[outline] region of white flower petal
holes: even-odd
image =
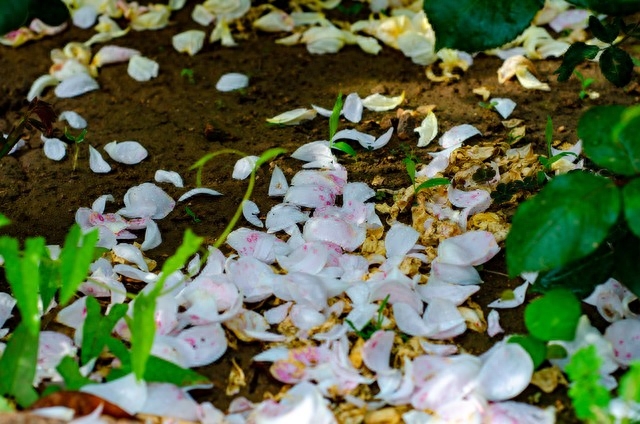
[[[69,111],[64,111],[59,114],[58,120],[61,121],[66,120],[71,128],[77,129],[81,129],[86,128],[87,124],[86,120],[80,115],[77,112],[68,110]]]
[[[333,138],[333,141],[344,139],[354,140],[359,142],[363,146],[372,144],[375,140],[374,136],[364,133],[354,129],[344,129],[337,132],[336,133]]]
[[[194,8],[192,12],[191,17],[195,22],[205,27],[210,25],[215,19],[215,15],[206,8],[201,4],[197,4]]]
[[[87,4],[77,9],[73,12],[72,20],[74,25],[82,29],[87,29],[93,26],[96,21],[98,14],[98,12],[95,6],[90,4]]]
[[[119,214],[129,218],[144,218],[161,219],[167,216],[175,206],[175,201],[159,187],[151,183],[144,183],[140,185],[132,187],[125,193],[124,200],[125,208],[118,211]]]
[[[259,210],[258,206],[255,202],[248,200],[244,200],[242,207],[242,212],[245,219],[252,224],[260,228],[264,227],[263,222],[258,218]]]
[[[430,111],[421,123],[419,127],[415,128],[415,132],[419,133],[419,140],[417,146],[420,147],[424,147],[428,145],[435,137],[437,135],[438,129],[437,119],[433,111]]]
[[[89,159],[90,165],[90,169],[95,173],[107,173],[111,171],[111,166],[104,160],[102,156],[93,146],[89,145],[90,161]]]
[[[314,109],[299,108],[289,111],[285,112],[276,116],[272,118],[267,119],[267,122],[274,124],[287,125],[296,125],[305,120],[309,120],[314,118],[317,114],[316,110]]]
[[[117,244],[112,250],[117,256],[135,264],[140,269],[143,271],[149,271],[148,266],[145,261],[141,251],[136,246],[129,244]]]
[[[279,196],[284,196],[284,195],[289,187],[285,176],[282,170],[276,165],[273,170],[270,182],[268,191],[268,195],[272,197]]]
[[[155,173],[154,180],[160,183],[165,182],[173,184],[176,187],[182,188],[184,186],[182,178],[176,171],[157,170]]]
[[[123,377],[106,383],[85,385],[79,391],[89,393],[100,397],[118,406],[130,414],[135,414],[141,410],[147,398],[147,387],[145,381],[138,381],[132,373]]]
[[[158,76],[159,70],[159,63],[140,55],[130,57],[127,69],[128,75],[137,81],[142,82],[147,81]]]
[[[283,204],[274,205],[267,215],[265,224],[269,233],[272,233],[286,229],[298,223],[306,221],[309,217],[308,212],[302,212],[298,206],[290,204]]]
[[[104,146],[104,149],[112,159],[117,162],[129,165],[137,164],[143,160],[148,156],[148,152],[141,144],[136,141],[130,141],[118,142],[114,141]]]
[[[470,231],[461,235],[449,238],[440,243],[438,247],[438,259],[440,262],[458,265],[469,265],[476,266],[485,263],[498,253],[500,249],[492,233],[485,231]]]
[[[125,62],[129,61],[132,57],[141,55],[140,51],[130,48],[113,45],[105,45],[96,53],[91,62],[92,65],[99,68],[105,65]]]
[[[188,53],[191,57],[197,53],[202,49],[205,37],[205,32],[200,30],[190,30],[177,34],[172,37],[172,44],[175,50],[182,53]]]
[[[188,191],[182,195],[181,194],[180,198],[176,201],[181,202],[196,195],[203,194],[205,194],[215,196],[222,195],[221,193],[212,189],[208,188],[196,188]]]
[[[74,345],[73,341],[67,336],[61,333],[53,331],[41,331],[40,334],[38,348],[38,359],[34,384],[38,384],[44,379],[52,379],[55,381],[60,381],[61,377],[55,369],[64,356],[75,356],[77,349]]]
[[[255,167],[257,162],[259,158],[258,156],[247,156],[240,159],[235,163],[232,178],[240,180],[246,179],[251,173]]]
[[[254,21],[253,26],[258,29],[267,32],[289,32],[293,30],[294,26],[293,20],[290,15],[280,10],[272,10],[272,11]]]
[[[605,331],[604,338],[612,344],[615,358],[618,363],[624,367],[628,367],[631,362],[640,359],[640,319],[628,318],[612,323]]]
[[[91,91],[99,89],[98,83],[89,75],[83,72],[71,76],[62,81],[54,90],[55,95],[60,98],[70,98],[78,96]]]
[[[507,119],[511,114],[515,108],[516,104],[513,100],[506,98],[491,98],[490,102],[495,110],[501,115],[503,119]]]
[[[523,347],[516,343],[510,343],[502,342],[491,349],[482,356],[483,364],[478,376],[478,381],[479,389],[488,401],[503,401],[514,397],[521,393],[530,383],[534,368],[532,358]]]
[[[396,257],[404,257],[415,245],[420,235],[415,229],[408,225],[397,222],[395,222],[388,231],[385,237],[385,247],[387,258]]]
[[[383,147],[388,144],[392,136],[394,131],[394,127],[390,127],[385,133],[376,139],[373,143],[367,144],[360,142],[363,147],[369,150],[376,150]]]
[[[42,93],[46,87],[51,86],[56,86],[61,82],[56,78],[49,74],[44,74],[39,77],[33,82],[27,95],[27,100],[30,101],[37,97],[41,97]]]
[[[481,135],[480,131],[472,125],[468,124],[464,124],[453,127],[442,135],[439,141],[439,143],[443,148],[447,148],[459,145],[466,140],[476,135]]]
[[[386,331],[378,330],[366,341],[362,348],[362,358],[365,365],[371,370],[377,373],[383,373],[391,371],[390,362],[391,349],[392,349],[394,343],[395,333],[392,331]]]
[[[246,75],[239,73],[228,73],[223,75],[222,75],[216,84],[216,90],[223,92],[227,92],[246,88],[249,83],[249,79]]]
[[[161,244],[162,240],[160,232],[158,226],[155,221],[151,220],[147,220],[147,225],[145,231],[145,236],[144,241],[140,247],[140,249],[144,251],[149,250],[155,248]]]
[[[529,285],[528,281],[523,283],[523,284],[517,287],[513,291],[513,299],[504,300],[500,298],[490,303],[487,307],[494,308],[514,308],[521,305],[524,301],[526,295],[526,291]]]
[[[403,92],[400,96],[392,97],[388,97],[377,93],[369,96],[362,100],[363,106],[369,110],[379,112],[391,110],[400,105],[404,101],[405,93]]]
[[[57,138],[48,138],[44,136],[41,137],[44,142],[44,146],[43,150],[46,157],[52,160],[59,161],[65,157],[66,153],[67,144]]]
[[[487,333],[491,338],[498,334],[504,332],[504,329],[500,326],[499,319],[499,312],[493,308],[489,313],[487,319]]]
[[[309,163],[302,167],[324,168],[332,168],[335,163],[337,162],[335,157],[332,153],[328,141],[321,140],[323,141],[316,141],[305,144],[294,151],[291,157],[300,160],[308,162]]]
[[[317,218],[315,217],[308,220],[304,225],[303,234],[306,241],[326,241],[334,243],[341,247],[347,251],[353,251],[363,244],[366,237],[366,230],[365,226],[357,226],[337,217]]]
[[[342,113],[345,118],[351,122],[356,123],[360,122],[362,117],[363,109],[363,104],[360,98],[357,93],[350,93],[346,98],[343,106]]]
[[[166,417],[171,417],[172,420],[197,421],[199,416],[199,404],[183,389],[172,384],[167,384],[153,383],[148,386],[146,402],[144,404],[139,413],[143,414]]]
[[[455,305],[447,299],[443,299],[435,298],[428,304],[422,319],[430,331],[425,336],[434,339],[449,339],[457,336],[463,333],[467,328],[465,320]]]

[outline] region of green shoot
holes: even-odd
[[[482,101],[478,103],[479,106],[488,110],[493,110],[498,103],[496,101],[488,102],[484,102]]]
[[[539,162],[544,166],[545,172],[551,172],[553,163],[554,163],[566,156],[572,155],[577,156],[574,152],[561,152],[554,156],[552,152],[553,132],[553,123],[551,117],[547,115],[547,121],[545,129],[545,138],[547,150],[547,157],[539,156],[538,158]],[[539,179],[544,178],[544,175],[541,175]]]
[[[573,73],[580,82],[581,84],[581,89],[578,95],[581,100],[583,100],[587,97],[589,96],[589,92],[588,88],[595,82],[595,79],[591,78],[585,78],[578,70],[574,70]]]
[[[341,151],[355,158],[357,155],[356,151],[349,144],[345,142],[334,142],[334,137],[337,131],[338,126],[343,104],[342,93],[339,93],[333,107],[331,115],[329,121],[329,138],[330,148]]]
[[[192,219],[194,223],[198,223],[201,222],[201,219],[197,217],[197,215],[187,206],[185,206],[185,213],[192,218]]]
[[[417,159],[411,154],[407,152],[407,156],[401,161],[404,163],[406,171],[412,183],[414,190],[414,194],[416,194],[421,190],[427,189],[441,185],[446,185],[450,184],[450,180],[446,178],[434,178],[427,180],[416,186],[415,175],[416,171]]]
[[[72,170],[75,171],[77,166],[77,162],[79,151],[79,144],[83,142],[87,133],[87,129],[82,129],[81,133],[77,136],[73,136],[69,131],[67,127],[65,127],[64,134],[67,139],[74,142],[74,152],[72,162]]]
[[[376,319],[371,321],[360,330],[356,329],[354,325],[351,321],[347,319],[346,322],[354,331],[358,336],[367,341],[376,331],[381,330],[385,318],[383,313],[387,305],[390,298],[389,293],[382,301],[377,311],[377,315]]]
[[[192,69],[188,68],[183,68],[180,73],[181,78],[186,78],[187,80],[190,84],[195,84],[194,73]]]

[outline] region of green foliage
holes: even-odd
[[[627,372],[620,378],[619,391],[620,396],[625,400],[640,403],[640,361],[636,361],[631,363]]]
[[[407,174],[409,177],[413,186],[415,195],[422,190],[442,185],[448,185],[451,183],[449,179],[445,178],[432,178],[422,182],[418,185],[416,185],[415,175],[416,173],[416,166],[418,162],[417,158],[408,152],[406,156],[402,161],[404,163]]]
[[[554,163],[566,156],[576,155],[571,152],[563,152],[553,155],[552,151],[553,135],[553,123],[551,117],[547,115],[547,121],[545,129],[545,138],[547,150],[547,157],[539,156],[538,159],[543,166],[546,172],[551,172],[553,163]]]
[[[607,407],[611,399],[611,396],[608,390],[600,384],[600,376],[599,369],[602,362],[594,345],[590,345],[579,350],[573,354],[570,361],[565,370],[571,381],[571,385],[568,393],[571,399],[576,412],[577,417],[581,419],[595,419],[598,417],[596,409]]]
[[[580,82],[581,84],[581,89],[578,95],[581,100],[583,100],[587,97],[589,96],[589,92],[588,88],[595,82],[595,79],[591,78],[587,78],[582,75],[579,71],[574,69],[573,73]]]
[[[83,328],[83,334],[80,359],[82,364],[85,365],[91,360],[98,357],[106,346],[111,335],[113,329],[118,321],[126,315],[128,308],[126,304],[114,304],[106,316],[102,315],[98,301],[93,297],[87,297],[85,307],[87,312]],[[66,385],[70,383],[65,379]]]
[[[354,331],[358,336],[365,340],[367,340],[377,331],[382,329],[382,325],[384,320],[384,315],[383,313],[389,301],[390,295],[387,295],[382,301],[377,311],[377,315],[376,319],[371,321],[361,329],[357,329],[351,321],[347,319],[346,322]]]
[[[538,368],[544,361],[547,357],[547,345],[541,340],[531,335],[515,335],[508,338],[508,343],[516,343],[520,345],[528,352],[532,359],[534,366],[534,368]]]
[[[201,219],[197,217],[196,213],[191,210],[188,206],[185,206],[185,213],[192,218],[192,219],[194,223],[198,223],[201,222]]]
[[[335,134],[336,134],[343,105],[342,93],[339,93],[334,104],[329,120],[329,138],[330,148],[341,151],[355,158],[357,155],[356,151],[354,150],[352,146],[345,142],[335,142],[334,139]]]
[[[542,185],[536,177],[530,176],[525,178],[522,180],[514,180],[507,183],[499,183],[496,187],[495,191],[491,192],[491,197],[496,204],[503,204],[512,200],[513,196],[521,192],[528,192],[530,193],[538,190]]]
[[[436,50],[443,48],[449,48],[467,51],[472,53],[498,47],[511,41],[529,26],[535,15],[544,4],[544,0],[523,0],[519,1],[503,0],[463,0],[455,2],[455,8],[451,3],[435,0],[425,0],[424,9],[436,34]]]
[[[557,289],[548,292],[543,296],[532,301],[528,305],[525,310],[524,322],[528,330],[533,336],[542,341],[561,340],[572,340],[574,339],[578,321],[581,314],[581,308],[580,303],[574,295],[570,291],[562,289]]]
[[[183,68],[180,73],[181,78],[186,78],[187,80],[190,84],[195,84],[194,72],[192,69],[188,68]]]
[[[69,16],[69,12],[65,4],[59,0],[0,0],[0,36],[26,25],[34,18],[38,18],[47,24],[55,26],[59,25],[66,21]]]

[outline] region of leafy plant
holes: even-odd
[[[543,276],[553,274],[553,286],[566,285],[574,291],[588,291],[612,275],[636,294],[640,294],[640,282],[637,278],[640,268],[637,257],[640,252],[640,150],[637,140],[640,129],[640,106],[627,107],[612,105],[595,107],[583,114],[578,125],[578,135],[583,141],[585,156],[612,176],[608,177],[585,170],[572,172],[555,177],[537,195],[523,203],[514,214],[512,227],[506,241],[506,255],[508,271],[512,277],[526,271],[541,271]],[[585,279],[579,283],[570,277],[572,268],[577,268]],[[606,270],[606,272],[590,272],[590,265]]]
[[[66,21],[69,17],[69,12],[64,2],[60,0],[0,0],[0,36],[26,25],[35,18],[42,20],[46,24],[54,26],[60,25]]]
[[[6,156],[17,143],[20,139],[21,135],[25,128],[34,128],[42,131],[45,135],[50,136],[53,130],[53,124],[56,120],[57,116],[52,107],[49,103],[42,101],[35,97],[29,104],[26,111],[16,125],[14,125],[6,138],[0,136],[0,158]],[[31,116],[36,114],[36,118]]]
[[[356,151],[348,143],[339,141],[340,142],[334,142],[334,137],[337,131],[341,111],[343,106],[342,93],[339,93],[333,107],[331,115],[329,121],[329,138],[330,148],[344,152],[353,157],[357,156]]]
[[[425,181],[416,186],[416,181],[415,177],[416,171],[417,160],[414,155],[407,154],[403,161],[407,173],[412,183],[414,190],[416,194],[421,190],[435,187],[441,185],[450,185],[450,180],[446,178],[432,178]]]
[[[87,129],[82,129],[81,133],[76,136],[72,135],[69,131],[67,127],[65,127],[64,136],[69,140],[73,142],[74,150],[72,161],[72,170],[75,171],[77,166],[77,162],[79,151],[79,144],[83,142],[87,133]]]
[[[574,69],[573,73],[581,84],[581,89],[578,95],[581,100],[583,100],[589,96],[590,90],[587,89],[595,82],[595,78],[587,78],[582,75],[579,71]]]
[[[541,164],[544,168],[546,172],[551,172],[553,163],[554,163],[566,156],[571,156],[569,155],[578,156],[574,153],[570,152],[563,152],[553,155],[552,149],[553,137],[553,123],[551,117],[547,115],[547,121],[545,129],[545,138],[547,150],[547,157],[539,156],[538,159]],[[538,181],[544,180],[545,176],[543,175],[539,175]]]

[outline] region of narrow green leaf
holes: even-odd
[[[415,161],[411,158],[407,157],[402,160],[403,164],[404,163],[406,171],[413,185],[415,182],[416,165]]]
[[[614,24],[603,24],[596,16],[592,15],[589,18],[589,29],[597,39],[604,42],[609,44],[613,43],[619,34],[620,28]]]
[[[64,246],[60,255],[60,261],[61,285],[59,299],[61,305],[66,304],[72,297],[81,283],[84,282],[88,274],[89,268],[94,256],[94,249],[98,239],[98,231],[94,230],[82,236],[82,229],[75,223],[71,228],[65,240]]]
[[[586,156],[599,166],[620,175],[631,176],[640,173],[640,143],[637,143],[637,136],[640,132],[640,119],[623,120],[625,113],[634,108],[626,108],[620,105],[595,106],[585,112],[581,117],[578,124],[578,135],[583,141],[583,147]]]
[[[504,0],[458,0],[453,8],[451,3],[437,0],[424,0],[424,10],[436,34],[436,51],[445,48],[457,49],[473,53],[501,46],[513,40],[529,26],[535,15],[544,5],[543,0],[522,0],[518,1]]]
[[[26,323],[21,322],[16,328],[7,344],[3,354],[0,360],[0,388],[1,394],[13,396],[18,404],[22,407],[28,407],[39,398],[33,387],[33,383],[35,375],[37,362],[39,334],[39,329],[33,332]]]
[[[529,335],[524,336],[520,335],[515,335],[508,338],[508,343],[516,343],[522,346],[527,352],[531,357],[534,364],[534,369],[539,367],[543,363],[546,358],[546,354],[547,348],[545,343],[539,339],[533,336]]]
[[[585,172],[579,171],[558,176],[552,180],[535,196],[520,205],[513,218],[512,227],[506,239],[506,257],[509,276],[515,276],[525,271],[546,271],[566,264],[594,252],[605,239],[620,214],[620,192],[616,185],[607,178]]]
[[[94,381],[82,375],[78,364],[74,358],[70,356],[64,356],[56,368],[58,372],[62,377],[65,383],[65,390],[76,391],[88,384],[94,384]]]
[[[335,134],[336,134],[339,122],[340,114],[342,110],[343,102],[342,97],[342,93],[339,93],[335,102],[333,108],[329,121],[329,139],[331,143]]]
[[[357,152],[348,143],[344,142],[336,142],[331,144],[331,148],[334,149],[344,152],[353,157],[357,157]]]
[[[286,153],[286,149],[280,148],[272,148],[262,153],[256,162],[256,164],[254,168],[255,169],[259,168],[262,164],[266,163],[280,155]]]
[[[40,278],[40,285],[39,290],[41,299],[45,310],[47,309],[54,297],[60,285],[60,269],[59,262],[51,259],[47,252],[46,256],[41,259],[39,268]]]
[[[558,74],[558,81],[564,82],[568,80],[574,71],[575,67],[587,59],[591,59],[595,58],[600,50],[597,46],[589,45],[583,42],[574,42],[564,54],[562,64],[553,74]]]
[[[196,372],[190,369],[186,369],[164,359],[154,356],[150,356],[145,370],[144,379],[148,383],[155,382],[170,383],[180,387],[191,386],[203,384],[209,384],[210,380]]]
[[[563,289],[556,289],[547,293],[543,296],[532,301],[527,306],[525,310],[524,322],[528,331],[535,337],[543,341],[560,340],[573,340],[581,313],[580,301],[570,291]]]
[[[40,280],[40,263],[42,257],[47,257],[45,246],[45,241],[43,237],[29,238],[25,241],[25,246],[21,263],[22,286],[28,291],[22,295],[26,306],[22,309],[20,309],[22,322],[30,327],[31,331],[37,332],[40,328],[40,314],[38,308]]]
[[[551,116],[547,115],[547,119],[545,129],[545,137],[547,148],[548,157],[550,158],[552,157],[552,153],[551,148],[553,141],[553,124]]]
[[[117,322],[126,315],[128,308],[127,304],[114,304],[106,317],[102,315],[98,301],[92,296],[87,297],[85,306],[87,313],[83,327],[83,337],[81,349],[81,364],[86,364],[92,359],[98,357],[102,352],[107,343],[108,339],[111,337],[111,333]]]
[[[448,185],[451,183],[449,179],[445,178],[433,178],[423,182],[416,187],[415,191],[416,193],[420,191],[421,190],[430,188],[443,185]]]
[[[632,401],[640,404],[640,361],[635,361],[630,364],[628,371],[620,378],[620,384],[619,393],[622,398],[628,401]]]
[[[136,296],[133,307],[133,318],[129,319],[125,317],[131,333],[131,362],[132,370],[138,380],[142,380],[147,366],[147,361],[149,357],[155,336],[156,329],[155,320],[155,309],[157,296],[149,295],[141,293]]]
[[[629,53],[616,46],[609,46],[602,53],[599,62],[601,70],[606,79],[618,87],[623,87],[631,81],[634,65]]]

